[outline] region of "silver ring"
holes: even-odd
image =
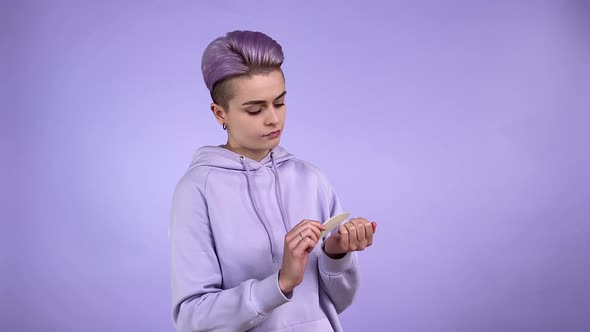
[[[299,234],[303,241],[304,238],[301,233],[300,231]]]

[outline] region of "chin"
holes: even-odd
[[[273,143],[275,144],[268,144],[261,147],[260,150],[270,150],[276,148],[279,144],[277,143]]]
[[[280,146],[280,136],[276,141],[271,144],[271,149],[277,147],[279,144]]]
[[[278,139],[271,142],[266,142],[259,145],[261,151],[262,150],[268,150],[273,149],[279,145],[280,144],[280,140]]]

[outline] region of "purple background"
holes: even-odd
[[[288,121],[282,145],[299,157],[320,165],[338,191],[346,209],[380,223],[375,245],[361,254],[362,285],[355,303],[341,317],[346,331],[590,331],[590,111],[590,6],[584,1],[415,2],[408,4],[366,1],[306,3],[257,0],[256,5],[235,1],[133,3],[21,1],[2,2],[2,88],[7,107],[2,106],[2,188],[2,331],[172,331],[168,261],[168,215],[174,187],[198,146],[224,143],[225,136],[208,109],[210,100],[200,74],[200,56],[210,40],[234,29],[262,30],[280,41],[286,54]]]

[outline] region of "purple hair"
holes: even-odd
[[[230,97],[229,88],[226,84],[219,84],[228,81],[226,79],[238,76],[246,76],[255,74],[268,72],[276,69],[280,69],[284,59],[282,48],[277,42],[268,36],[260,32],[250,31],[234,31],[227,33],[224,37],[220,37],[211,42],[205,50],[202,59],[201,67],[204,80],[214,102],[222,104],[226,104]]]

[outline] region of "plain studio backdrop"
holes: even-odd
[[[198,146],[224,144],[226,135],[209,111],[210,99],[200,72],[201,54],[209,42],[228,31],[243,29],[264,31],[284,46],[288,112],[282,145],[297,156],[320,166],[337,190],[346,210],[380,223],[374,246],[361,253],[361,287],[354,304],[340,316],[347,331],[590,331],[590,7],[586,1],[423,1],[413,2],[336,1],[233,1],[124,2],[106,1],[3,1],[0,8],[2,72],[2,197],[0,331],[172,331],[168,231],[172,192]]]

